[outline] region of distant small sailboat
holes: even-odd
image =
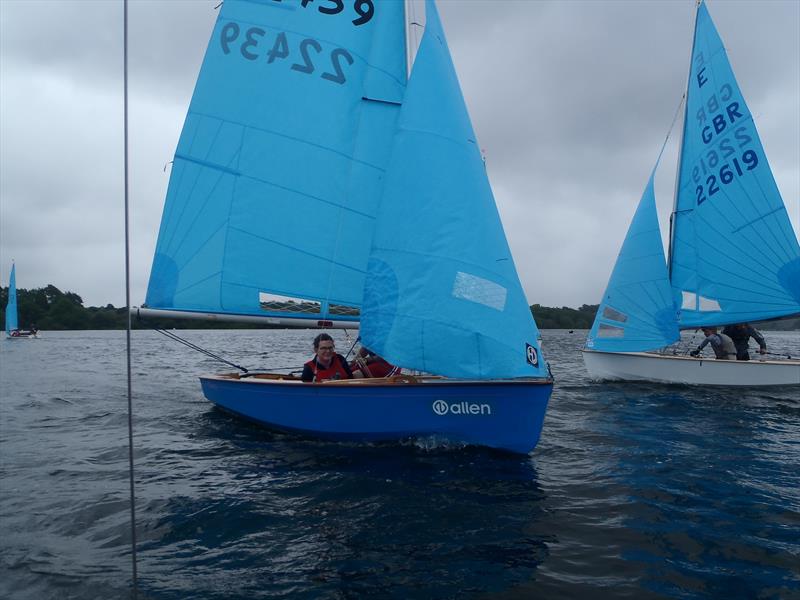
[[[225,1],[214,28],[176,152],[155,255],[143,315],[257,320],[279,326],[360,327],[363,344],[396,366],[431,374],[304,383],[292,375],[279,374],[203,376],[201,382],[205,397],[223,409],[274,428],[341,440],[393,440],[426,438],[528,453],[537,444],[553,382],[539,348],[538,332],[511,256],[434,2],[425,2],[426,27],[418,48],[413,40],[421,19],[409,19],[410,3],[366,0],[312,4],[304,0]]]
[[[800,360],[717,360],[652,352],[680,340],[680,330],[775,319],[800,313],[800,247],[768,163],[751,114],[740,91],[722,43],[704,2],[698,4],[686,102],[667,267],[657,217],[653,184],[660,154],[632,221],[582,354],[591,377],[603,380],[638,380],[688,384],[739,386],[800,384]]]
[[[39,334],[37,330],[33,329],[29,330],[20,330],[18,323],[17,296],[15,270],[15,265],[13,263],[9,280],[8,299],[5,310],[5,330],[7,339],[27,339],[38,338]]]

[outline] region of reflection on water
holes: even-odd
[[[271,432],[218,411],[203,399],[196,376],[221,366],[151,332],[134,332],[134,391],[139,570],[144,598],[531,598],[629,597],[638,598],[788,597],[800,594],[796,560],[800,550],[800,401],[795,390],[725,390],[638,384],[601,385],[588,381],[579,353],[586,332],[544,331],[544,348],[557,380],[540,445],[529,458],[476,449],[451,449],[422,444],[338,444]],[[0,345],[0,596],[19,598],[107,598],[125,596],[130,576],[124,333],[118,332],[46,332],[41,341]],[[311,354],[312,331],[186,331],[191,341],[249,368],[299,368]],[[769,332],[770,348],[800,354],[800,336]],[[338,351],[346,353],[354,339],[335,331]]]

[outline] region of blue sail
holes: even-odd
[[[537,344],[538,332],[516,272],[434,2],[426,1],[426,29],[408,82],[373,240],[364,295],[361,334],[364,344],[397,365],[445,376],[479,378],[542,376],[547,372]]]
[[[5,311],[5,329],[7,333],[19,329],[18,324],[17,294],[15,276],[15,266],[13,263],[12,266],[9,282],[8,295],[8,299]]]
[[[654,187],[655,168],[643,194],[619,254],[587,341],[587,347],[595,350],[628,352],[657,349],[677,341],[680,337],[656,210]]]
[[[680,309],[680,326],[685,328],[769,319],[800,313],[800,246],[775,182],[750,112],[735,78],[722,43],[704,3],[698,9],[688,89],[671,249],[670,270],[674,298]]]
[[[358,316],[374,221],[406,79],[403,2],[310,3],[299,0],[226,0],[215,24],[176,151],[146,298],[148,307],[229,314],[353,321]]]

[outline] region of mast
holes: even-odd
[[[669,228],[669,241],[667,259],[667,267],[670,280],[672,280],[673,254],[673,246],[676,224],[676,220],[678,204],[678,198],[680,190],[680,178],[683,155],[683,144],[686,132],[686,125],[688,114],[688,106],[690,81],[692,70],[692,63],[694,56],[697,31],[698,10],[702,0],[697,0],[695,10],[695,21],[693,35],[693,39],[688,72],[686,88],[684,96],[684,119],[679,142],[679,152],[675,180],[673,207],[670,217]]]
[[[404,0],[405,13],[406,61],[406,73],[409,78],[413,65],[420,43],[425,24],[425,7],[420,0]]]

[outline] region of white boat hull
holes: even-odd
[[[591,378],[595,380],[642,381],[677,384],[722,386],[726,387],[800,385],[800,360],[756,360],[744,361],[718,360],[711,358],[661,355],[641,352],[605,352],[586,349],[582,351],[584,362]]]
[[[38,332],[34,334],[26,333],[22,333],[18,335],[13,335],[9,333],[6,333],[6,339],[12,340],[33,339],[39,339],[39,334]]]

